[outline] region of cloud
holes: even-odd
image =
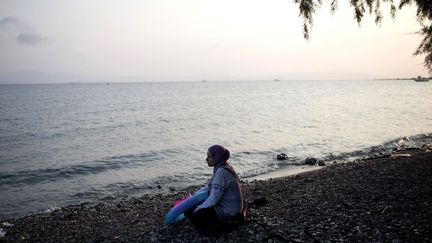
[[[18,44],[27,45],[37,45],[45,42],[46,40],[45,38],[40,35],[36,33],[28,32],[21,32],[23,33],[19,33],[16,37],[16,41]]]
[[[29,25],[20,19],[15,17],[9,16],[11,17],[5,17],[1,19],[0,20],[0,29],[7,29],[24,30],[29,29],[30,27]]]
[[[17,44],[24,45],[28,45],[35,46],[41,44],[46,43],[48,39],[39,34],[32,26],[21,19],[13,16],[5,17],[0,20],[0,30],[3,30],[6,35],[15,33],[15,40]]]

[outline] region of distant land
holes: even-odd
[[[11,72],[6,72],[0,73],[0,84],[69,84],[92,83],[128,83],[151,82],[191,82],[189,81],[202,82],[203,79],[186,78],[182,80],[171,79],[161,78],[157,78],[142,76],[113,76],[115,75],[108,76],[90,75],[76,74],[58,73],[52,74],[36,71],[29,71],[25,71]]]
[[[62,84],[91,83],[113,83],[128,82],[132,83],[137,82],[159,82],[194,81],[198,82],[229,81],[277,81],[300,80],[414,80],[420,78],[430,80],[432,80],[432,77],[426,78],[421,77],[405,78],[374,78],[370,75],[361,73],[353,73],[349,72],[345,73],[335,71],[338,75],[332,77],[331,72],[294,73],[283,75],[285,77],[291,77],[289,78],[281,78],[283,77],[273,78],[261,76],[253,79],[234,77],[226,77],[218,79],[201,79],[194,77],[184,77],[179,80],[166,78],[160,78],[140,76],[108,76],[88,75],[78,74],[56,73],[51,74],[42,72],[25,70],[26,71],[10,72],[0,72],[0,84]],[[307,77],[323,77],[321,78],[305,78]],[[360,77],[358,78],[345,78],[343,77]]]
[[[123,77],[119,76],[109,77],[104,77],[93,75],[87,75],[71,74],[61,73],[49,74],[41,72],[35,71],[20,71],[17,72],[0,73],[0,84],[50,84],[73,83],[98,83],[121,82],[141,82],[150,79],[145,77]]]
[[[94,77],[82,75],[75,75],[59,73],[57,74],[48,74],[40,72],[34,71],[19,71],[21,72],[0,73],[0,84],[28,84],[51,83],[57,83],[80,82],[90,82],[90,81],[94,82]]]
[[[413,80],[413,78],[379,78],[377,79],[373,79],[376,80]]]
[[[390,80],[406,80],[421,81],[426,82],[430,80],[432,80],[432,77],[428,77],[416,76],[418,77],[406,78],[385,78],[373,79],[376,80],[383,80],[381,81]]]

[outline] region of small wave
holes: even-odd
[[[389,153],[395,149],[402,148],[419,148],[425,144],[432,144],[432,133],[425,133],[423,134],[419,134],[411,136],[400,137],[396,139],[390,140],[382,144],[350,152],[337,154],[331,154],[322,158],[323,161],[330,161],[341,162],[358,158],[367,157],[373,157],[375,156]]]
[[[257,176],[258,175],[267,174],[271,172],[273,172],[280,168],[281,167],[276,164],[273,164],[273,166],[269,166],[269,167],[262,168],[246,171],[242,173],[240,173],[239,177],[242,179],[244,179]]]
[[[304,166],[304,159],[303,159],[296,157],[289,157],[285,160],[277,160],[273,152],[272,154],[271,163],[267,163],[267,166],[250,170],[248,170],[239,174],[240,178],[242,179],[246,179],[252,177],[254,177],[260,175],[271,173],[280,169],[281,169],[294,166]]]
[[[389,153],[396,149],[401,148],[419,148],[425,144],[432,144],[432,133],[426,133],[422,134],[417,134],[417,135],[401,137],[387,141],[382,144],[365,148],[358,150],[336,154],[331,153],[331,154],[316,158],[325,162],[344,162],[360,158],[368,157],[372,157]]]
[[[34,184],[46,181],[55,181],[73,178],[80,176],[99,174],[111,170],[115,170],[127,168],[134,168],[139,167],[157,160],[165,154],[174,154],[178,152],[175,150],[166,150],[162,151],[156,151],[134,155],[124,155],[114,156],[97,160],[91,162],[55,168],[49,168],[33,170],[26,170],[13,173],[0,173],[0,185],[11,185]]]
[[[57,210],[59,210],[62,208],[55,206],[48,208],[42,211],[42,213],[44,213],[48,214],[53,212]]]
[[[268,156],[269,155],[273,155],[273,151],[264,151],[254,150],[251,150],[247,151],[241,151],[234,154],[233,153],[233,158],[237,157],[238,155],[238,157],[254,155],[264,155]]]
[[[78,201],[88,201],[90,197],[94,201],[111,201],[120,198],[125,198],[136,197],[144,194],[163,193],[168,193],[174,191],[184,190],[191,187],[199,187],[204,185],[212,175],[181,173],[177,175],[163,176],[159,176],[153,179],[144,181],[137,181],[125,183],[118,183],[108,184],[96,190],[92,188],[84,190],[71,196]]]
[[[3,136],[0,137],[0,145],[10,145],[8,144],[25,145],[33,144],[37,141],[42,140],[48,140],[53,139],[60,138],[66,135],[65,133],[57,132],[41,132],[37,133],[33,132],[26,132],[22,133],[11,133],[9,134],[3,133]]]
[[[396,139],[390,140],[380,145],[373,146],[359,150],[336,154],[331,154],[315,158],[321,161],[326,162],[326,164],[333,163],[342,163],[354,160],[360,158],[373,157],[389,153],[398,148],[419,148],[425,144],[432,144],[432,133],[426,133],[410,136],[400,137]],[[307,158],[290,157],[286,160],[269,163],[264,167],[246,171],[240,174],[240,178],[248,178],[270,173],[282,169],[292,166],[296,167],[305,166],[304,160]],[[268,154],[265,152],[255,152],[255,154]],[[273,153],[272,154],[272,160],[276,160]],[[252,153],[246,152],[242,153],[249,155]]]
[[[0,122],[13,122],[25,120],[24,119],[23,117],[6,117],[4,118],[0,118]],[[1,108],[3,108],[2,106]]]

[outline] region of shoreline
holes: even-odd
[[[312,165],[308,165],[304,165],[295,167],[296,166],[288,166],[284,168],[278,170],[263,174],[261,174],[247,178],[244,178],[244,181],[249,182],[256,181],[254,180],[262,181],[286,177],[294,176],[305,173],[322,169],[326,167],[328,165],[324,166]]]
[[[379,157],[362,159],[355,162],[331,165],[304,173],[265,180],[243,181],[242,185],[244,196],[250,207],[246,224],[219,236],[207,237],[196,231],[189,222],[183,221],[175,225],[167,225],[162,221],[173,202],[187,193],[195,192],[196,187],[167,194],[145,195],[141,197],[107,203],[74,205],[55,210],[50,213],[34,214],[14,219],[0,220],[0,241],[10,242],[25,241],[61,242],[84,241],[222,241],[230,240],[235,241],[309,242],[314,241],[396,241],[432,241],[432,149],[430,145],[417,150],[403,150]]]

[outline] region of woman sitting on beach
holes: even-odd
[[[238,177],[232,166],[227,161],[230,156],[230,152],[225,148],[219,145],[214,145],[209,148],[207,152],[207,156],[206,160],[209,167],[214,167],[213,175],[209,182],[196,193],[207,191],[209,195],[207,199],[200,205],[185,212],[185,215],[198,229],[207,234],[212,234],[217,233],[227,228],[227,226],[240,223],[244,220],[243,209],[244,205],[243,204],[244,200],[242,195]]]

